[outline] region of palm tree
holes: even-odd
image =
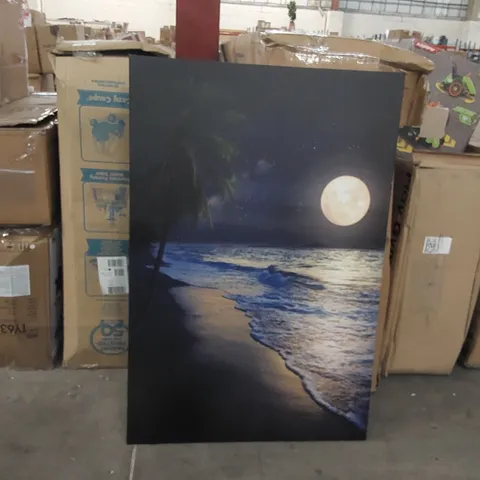
[[[199,92],[198,84],[184,111],[179,111],[168,137],[168,146],[166,154],[160,159],[160,163],[152,166],[150,172],[146,172],[146,180],[152,187],[145,190],[154,192],[154,199],[150,204],[159,217],[151,233],[159,246],[154,263],[154,277],[160,269],[169,235],[174,227],[182,220],[189,219],[195,224],[202,219],[207,219],[212,226],[208,199],[213,196],[227,199],[232,197],[235,180],[232,161],[236,153],[236,147],[219,133],[225,125],[235,123],[242,119],[242,115],[230,110],[225,111],[220,92],[212,92],[208,85],[202,85]],[[215,105],[223,105],[219,110]],[[209,113],[213,109],[213,115]]]

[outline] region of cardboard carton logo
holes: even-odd
[[[112,153],[116,143],[124,137],[126,122],[115,114],[109,114],[105,119],[96,119],[94,118],[90,120],[91,130],[91,134],[94,140],[94,145],[97,152],[104,154]]]
[[[105,355],[120,355],[126,353],[128,350],[128,329],[123,320],[113,321],[101,320],[99,324],[91,331],[90,338],[90,342],[93,349],[98,353]]]

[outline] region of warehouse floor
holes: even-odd
[[[479,479],[480,397],[480,372],[457,369],[451,378],[393,377],[383,381],[373,400],[369,441],[361,443],[346,443],[234,444],[134,447],[125,445],[126,371],[84,371],[18,372],[0,369],[0,479],[17,480],[87,479],[184,480],[256,479],[295,480],[384,480],[418,480]]]

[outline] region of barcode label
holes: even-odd
[[[30,296],[30,274],[28,265],[19,265],[17,266],[4,266],[0,267],[0,297],[11,297]]]
[[[127,257],[97,257],[98,274],[100,286],[103,294],[106,295],[121,295],[129,293],[128,286],[128,264]]]
[[[124,259],[120,257],[121,258],[107,258],[107,261],[108,267],[121,267],[125,266],[125,261]]]
[[[127,293],[126,288],[123,286],[119,286],[115,287],[109,287],[107,288],[109,296],[110,295],[114,295],[123,294]]]
[[[452,242],[452,237],[434,236],[427,236],[424,241],[423,252],[424,254],[428,254],[447,255],[450,253]]]

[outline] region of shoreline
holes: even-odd
[[[278,395],[287,399],[290,406],[306,411],[310,414],[329,415],[349,424],[353,429],[364,430],[360,426],[351,420],[316,400],[308,390],[301,376],[287,365],[285,358],[273,348],[253,337],[250,328],[251,317],[237,305],[235,301],[227,297],[225,293],[217,289],[196,287],[189,285],[178,285],[170,287],[170,292],[188,317],[187,323],[196,330],[201,332],[201,337],[208,336],[210,341],[214,338],[222,338],[229,342],[234,341],[240,343],[243,349],[247,350],[244,355],[252,355],[256,360],[254,368],[259,368],[268,373],[263,379]],[[219,322],[221,316],[229,314],[228,324]]]
[[[260,340],[255,338],[252,334],[250,330],[250,322],[252,318],[248,313],[244,311],[236,305],[233,305],[235,309],[243,313],[248,321],[247,326],[248,324],[251,339],[255,342],[272,351],[280,357],[283,361],[286,369],[291,372],[299,378],[305,391],[316,404],[320,408],[325,409],[329,412],[339,416],[345,419],[351,423],[359,429],[363,429],[365,427],[354,421],[350,419],[345,415],[337,411],[336,411],[335,407],[323,403],[316,399],[307,386],[301,374],[297,372],[287,364],[286,358],[279,352],[272,347],[268,345]],[[229,301],[228,297],[221,295]],[[235,303],[232,299],[231,301]]]
[[[231,303],[231,307],[236,311],[240,312],[245,318],[245,323],[248,334],[251,340],[272,352],[282,360],[285,368],[299,379],[305,392],[318,407],[325,410],[346,420],[357,428],[361,430],[366,427],[360,424],[347,416],[336,410],[334,406],[330,405],[326,402],[324,403],[316,399],[314,395],[307,386],[304,379],[300,373],[296,371],[287,364],[287,359],[279,352],[269,345],[254,337],[250,328],[250,323],[253,317],[247,312],[240,308],[235,301],[229,298],[226,292],[214,288],[202,287],[197,287],[182,281],[175,279],[164,273],[159,273],[168,290],[173,294],[172,289],[177,289],[183,287],[189,288],[199,292],[204,291],[210,292],[216,292],[217,295],[226,301]],[[182,305],[186,301],[180,301]],[[188,311],[184,313],[191,315]]]
[[[290,441],[304,441],[365,440],[366,430],[357,427],[354,423],[318,404],[305,389],[301,378],[287,367],[284,360],[277,352],[257,341],[250,334],[249,317],[217,289],[201,289],[173,279],[161,272],[150,290],[143,289],[141,284],[136,284],[138,302],[134,307],[145,311],[141,322],[131,326],[130,335],[133,339],[129,354],[128,444]],[[146,309],[140,295],[148,298],[147,292],[153,293]]]

